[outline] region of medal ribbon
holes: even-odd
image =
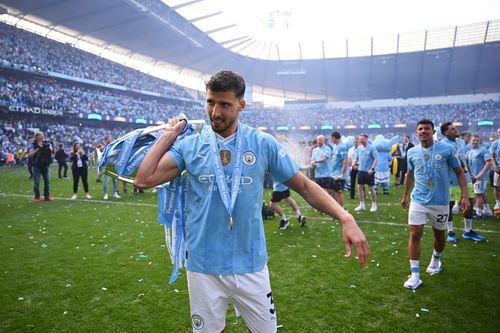
[[[427,181],[431,181],[433,180],[434,170],[434,160],[435,146],[435,142],[432,146],[432,149],[430,153],[429,162],[430,164],[428,168],[427,165],[427,160],[425,159],[424,148],[425,147],[421,146],[421,152],[420,150],[422,160],[423,162],[424,173],[425,173],[427,177]]]
[[[212,157],[214,164],[214,171],[219,190],[220,195],[224,205],[229,213],[229,218],[228,229],[232,230],[232,212],[234,208],[237,196],[239,191],[242,169],[241,165],[242,161],[241,157],[242,147],[242,141],[241,136],[236,131],[236,159],[231,178],[232,184],[230,193],[221,160],[219,147],[218,147],[216,135],[214,131],[210,129],[210,142]]]

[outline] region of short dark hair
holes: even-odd
[[[336,139],[340,139],[341,137],[340,133],[338,131],[334,131],[333,133],[332,131],[331,137],[335,138]]]
[[[451,122],[446,122],[442,124],[441,123],[440,129],[442,134],[444,134],[453,123]]]
[[[205,83],[206,89],[215,92],[234,91],[236,97],[241,99],[244,95],[245,91],[245,82],[242,76],[236,72],[224,70],[216,73]]]
[[[422,119],[417,123],[417,127],[422,124],[432,125],[431,126],[433,130],[434,128],[434,124],[431,120],[427,119]]]

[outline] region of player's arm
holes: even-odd
[[[484,167],[483,168],[479,173],[476,178],[478,179],[482,179],[482,178],[488,171],[490,167],[490,160],[486,160],[485,163]]]
[[[409,207],[409,203],[408,198],[414,185],[414,175],[413,170],[408,170],[406,174],[406,176],[404,186],[404,190],[401,202],[402,205],[405,209]]]
[[[139,168],[134,183],[135,186],[140,189],[144,189],[156,186],[167,182],[179,176],[180,172],[174,160],[166,153],[174,143],[177,137],[181,132],[185,126],[185,122],[176,120],[174,121],[170,120],[168,124],[173,124],[164,130],[164,134],[157,141],[146,155]]]
[[[375,157],[371,167],[370,166],[369,172],[370,174],[375,172],[375,168],[378,163],[378,157],[379,156]]]
[[[500,171],[497,164],[496,159],[496,154],[494,150],[495,149],[491,149],[490,151],[491,159],[491,163],[495,172],[499,172]]]
[[[464,171],[462,167],[458,166],[459,167],[453,168],[453,169],[457,176],[458,182],[461,189],[461,200],[460,204],[464,212],[468,211],[471,208],[469,200],[469,196],[468,192],[467,183]]]
[[[348,162],[348,157],[346,156],[343,160],[341,171],[341,173],[339,177],[337,178],[343,179],[347,168]]]
[[[343,229],[343,239],[347,256],[351,256],[351,244],[355,245],[361,267],[364,267],[370,254],[368,243],[364,235],[352,215],[347,212],[329,195],[320,187],[301,173],[297,172],[292,178],[285,183],[285,185],[300,194],[310,205],[318,210],[338,219],[342,223]]]

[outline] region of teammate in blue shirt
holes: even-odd
[[[282,182],[305,198],[313,207],[340,220],[343,226],[343,236],[347,255],[351,255],[350,244],[355,244],[361,266],[365,266],[369,253],[368,242],[352,216],[341,208],[327,193],[301,173],[296,165],[273,137],[238,122],[239,113],[245,109],[245,82],[239,74],[229,71],[222,71],[213,75],[206,84],[206,108],[211,127],[196,134],[175,142],[186,123],[175,118],[170,119],[164,133],[150,150],[139,168],[135,181],[137,188],[149,188],[169,181],[179,176],[186,169],[190,185],[186,193],[188,204],[186,231],[188,258],[186,266],[193,332],[225,332],[227,305],[233,303],[251,332],[276,332],[276,315],[267,266],[267,256],[261,210],[264,172],[268,170],[275,181]]]
[[[270,206],[280,217],[280,224],[279,228],[283,230],[287,228],[289,224],[289,222],[283,210],[279,204],[280,200],[285,200],[293,209],[299,222],[301,227],[305,226],[306,221],[306,217],[302,215],[300,209],[294,199],[291,197],[289,188],[285,185],[281,183],[277,182],[273,182],[273,190],[271,198],[271,202]]]
[[[434,249],[431,261],[426,271],[431,275],[439,273],[441,269],[441,263],[440,258],[446,245],[446,224],[448,213],[450,179],[449,178],[449,169],[453,170],[457,176],[463,196],[460,203],[464,211],[470,209],[470,204],[468,200],[467,185],[463,170],[455,154],[452,146],[433,140],[434,131],[434,125],[431,120],[423,119],[417,123],[416,134],[419,138],[421,143],[409,150],[407,155],[408,169],[401,203],[404,209],[409,208],[408,222],[410,226],[410,233],[408,249],[410,262],[411,275],[404,284],[405,288],[416,289],[423,283],[420,277],[419,262],[421,250],[420,244],[424,229],[424,225],[428,222],[433,227],[434,241]],[[412,188],[411,203],[408,202],[408,196]]]
[[[468,192],[471,196],[469,199],[471,207],[474,202],[473,195],[472,180],[465,164],[465,155],[467,148],[465,141],[458,137],[458,130],[454,124],[450,122],[444,122],[440,127],[442,133],[446,137],[441,141],[452,146],[455,152],[456,156],[464,170],[467,183],[469,188]],[[453,243],[457,243],[457,238],[453,226],[453,214],[457,214],[459,210],[458,202],[461,198],[461,192],[459,188],[459,184],[456,176],[452,170],[450,170],[450,196],[449,213],[447,225],[448,233],[447,241]],[[478,241],[483,241],[486,239],[472,230],[473,209],[463,212],[464,218],[464,229],[468,232],[462,233],[462,238]]]
[[[372,204],[370,212],[377,212],[377,198],[374,186],[374,175],[376,166],[378,162],[378,154],[376,149],[368,141],[368,136],[364,133],[360,135],[360,144],[355,154],[355,163],[359,163],[358,170],[358,189],[360,204],[355,209],[355,211],[365,211],[365,195],[364,184],[368,185],[371,196]]]
[[[343,208],[344,204],[343,196],[342,194],[345,182],[344,176],[346,172],[348,161],[348,150],[346,145],[342,143],[341,136],[338,131],[334,131],[331,135],[332,141],[334,145],[332,152],[332,156],[330,164],[331,168],[331,175],[332,181],[331,188],[333,197]]]
[[[495,190],[495,195],[496,203],[494,207],[495,212],[500,210],[500,127],[497,130],[497,139],[491,144],[490,151],[491,161],[494,173],[493,180],[493,186]]]
[[[310,167],[315,170],[315,181],[319,186],[327,191],[331,196],[332,192],[332,186],[330,174],[330,161],[332,153],[331,148],[325,144],[325,138],[323,135],[319,135],[316,140],[318,145],[313,149],[311,158]]]
[[[476,200],[475,205],[476,216],[481,219],[483,215],[484,204],[486,200],[485,195],[486,187],[488,179],[487,178],[487,173],[490,167],[490,156],[486,148],[480,146],[481,140],[479,135],[473,134],[471,142],[471,149],[466,153],[465,157],[468,169],[471,175],[475,197]],[[466,230],[463,232],[467,232],[471,230]]]

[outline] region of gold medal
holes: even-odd
[[[232,216],[229,216],[228,225],[228,230],[231,231],[232,231],[233,223],[233,221]]]
[[[428,180],[427,184],[428,184],[429,187],[432,187],[433,185],[433,181],[432,180]]]
[[[220,155],[221,161],[223,166],[227,166],[231,161],[231,151],[229,150],[220,150]]]

